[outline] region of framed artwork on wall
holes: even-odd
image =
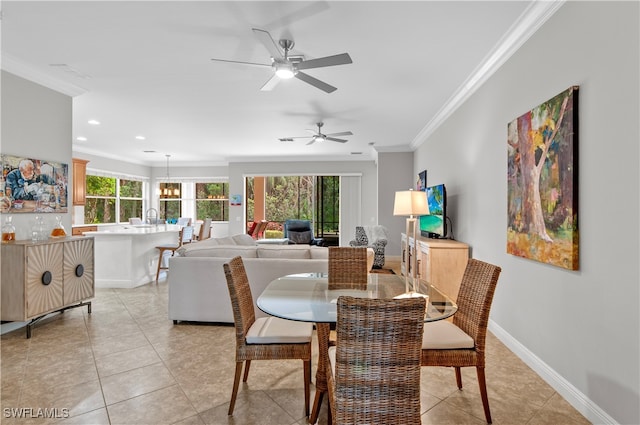
[[[418,178],[416,185],[416,190],[425,190],[427,186],[427,170],[423,170],[423,171],[419,173]]]
[[[2,174],[0,178],[0,211],[4,213],[67,213],[68,164],[52,161],[2,154],[1,158],[2,166]]]
[[[578,196],[578,86],[573,86],[508,123],[508,174],[507,179],[508,200],[507,253],[571,270],[579,269]]]

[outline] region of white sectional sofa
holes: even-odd
[[[237,235],[227,238],[211,239],[183,246],[177,251],[177,255],[169,259],[168,283],[169,287],[169,318],[174,321],[221,322],[234,323],[223,264],[239,254],[243,259],[253,296],[255,301],[269,283],[276,278],[289,274],[308,272],[327,272],[328,248],[304,245],[257,245],[253,239],[247,235]],[[267,316],[256,307],[256,317]]]

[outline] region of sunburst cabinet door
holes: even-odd
[[[64,244],[64,291],[63,296],[65,305],[94,297],[94,246],[92,237],[84,239],[68,242]]]
[[[58,309],[62,306],[63,294],[63,243],[52,243],[50,244],[35,245],[27,248],[27,288],[26,292],[27,306],[27,317],[33,317]]]

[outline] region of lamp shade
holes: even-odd
[[[410,216],[425,215],[429,214],[429,210],[427,201],[426,192],[422,191],[406,190],[408,191],[398,191],[395,193],[394,210],[393,214],[397,216]]]

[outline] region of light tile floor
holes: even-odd
[[[0,423],[5,424],[182,424],[251,424],[282,425],[307,423],[303,413],[302,363],[298,361],[253,362],[248,382],[241,385],[233,417],[227,416],[234,370],[234,327],[199,324],[173,324],[167,317],[167,282],[159,282],[128,290],[98,289],[90,315],[85,307],[70,310],[47,319],[35,327],[31,339],[26,339],[24,329],[4,334],[1,340],[1,406]],[[577,425],[590,423],[493,336],[489,334],[487,368],[488,390],[494,424]],[[422,424],[485,424],[474,368],[463,370],[464,390],[456,389],[454,371],[444,368],[422,368]],[[327,424],[326,400],[318,423]],[[31,417],[19,419],[11,416],[12,408]],[[45,408],[59,418],[44,419],[41,409]]]

